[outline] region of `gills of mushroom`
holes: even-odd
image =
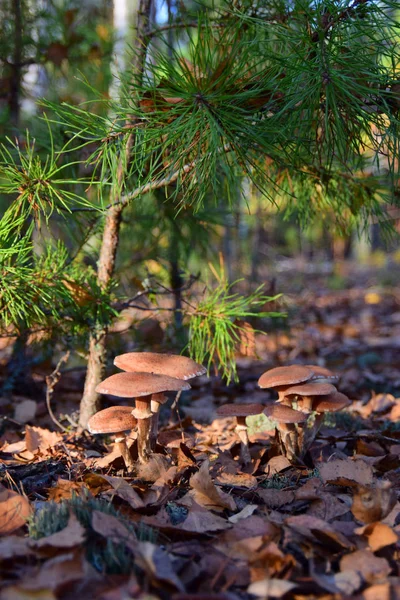
[[[120,434],[114,439],[117,447],[121,454],[127,469],[131,469],[134,464],[126,440],[125,431],[133,429],[137,423],[136,419],[132,414],[132,408],[125,406],[114,406],[98,412],[89,419],[88,424],[88,429],[90,433],[95,434],[115,433]]]
[[[152,413],[150,409],[151,405],[151,399],[154,394],[162,394],[169,391],[177,392],[181,390],[187,390],[191,388],[187,382],[174,378],[163,375],[157,375],[148,373],[130,372],[118,373],[109,377],[96,387],[97,393],[108,394],[128,398],[135,398],[135,407],[131,413],[138,419],[137,432],[137,439],[139,462],[143,463],[148,461],[151,451],[151,427]]]
[[[259,404],[227,404],[218,408],[217,415],[221,417],[236,417],[236,422],[237,422],[235,430],[241,442],[240,460],[245,465],[251,462],[251,457],[249,449],[249,441],[246,421],[246,417],[260,415],[263,411],[263,405]]]

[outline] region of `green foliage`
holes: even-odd
[[[247,333],[240,320],[255,317],[260,318],[282,316],[282,313],[263,311],[265,304],[279,298],[279,296],[269,297],[263,293],[263,286],[259,286],[255,291],[245,296],[233,291],[233,286],[238,284],[240,280],[231,284],[227,281],[222,264],[220,274],[211,266],[218,283],[217,287],[208,287],[204,296],[195,306],[191,306],[191,311],[187,313],[190,318],[189,343],[189,352],[193,359],[202,364],[207,363],[209,370],[213,364],[217,366],[228,383],[233,379],[237,381],[235,354],[242,332]]]

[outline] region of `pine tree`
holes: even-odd
[[[116,257],[124,209],[152,201],[161,191],[178,224],[188,209],[196,211],[223,197],[226,206],[250,182],[270,203],[284,198],[290,210],[296,210],[304,224],[328,214],[332,225],[344,230],[365,228],[373,217],[390,230],[385,208],[396,201],[398,174],[398,114],[400,103],[397,4],[388,0],[321,1],[229,2],[191,13],[188,6],[175,7],[168,24],[157,29],[151,21],[152,0],[140,0],[130,68],[122,75],[118,98],[103,99],[101,113],[92,109],[90,103],[78,106],[68,103],[45,103],[51,126],[63,143],[46,158],[35,155],[29,142],[24,149],[4,147],[1,171],[1,191],[17,195],[2,221],[0,232],[4,241],[6,269],[22,269],[27,236],[18,224],[18,218],[50,221],[57,212],[75,221],[87,215],[92,228],[103,222],[97,272],[91,280],[91,292],[99,309],[90,315],[89,362],[80,422],[83,427],[97,407],[94,388],[102,376],[106,354],[105,337],[114,310],[112,300]],[[234,344],[241,330],[237,320],[252,314],[268,300],[260,288],[247,298],[238,296],[222,273],[217,273],[220,284],[198,303],[178,308],[190,323],[190,351],[199,360],[217,358],[229,378]],[[78,312],[87,305],[76,292],[83,284],[70,278],[50,305],[59,312],[52,317],[59,320],[72,303]],[[30,305],[21,310],[11,291],[4,306],[14,305],[18,315],[29,324],[38,319]],[[91,154],[85,164],[80,155],[85,148]],[[63,251],[57,248],[51,260],[59,261]],[[10,314],[8,323],[17,320]]]

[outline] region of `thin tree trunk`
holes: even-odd
[[[14,46],[12,72],[10,84],[10,101],[9,99],[10,116],[12,124],[17,128],[19,124],[20,108],[21,73],[22,41],[22,11],[21,0],[13,0],[11,1],[14,19]]]
[[[106,340],[107,328],[99,325],[90,334],[88,365],[83,396],[81,401],[79,425],[86,429],[88,419],[99,410],[99,396],[95,389],[103,376],[106,357]],[[120,229],[123,206],[114,204],[107,212],[98,265],[98,273],[97,280],[100,287],[104,290],[108,288],[112,276],[114,272],[116,256],[119,241]],[[152,0],[139,0],[136,24],[136,35],[133,47],[134,53],[132,68],[132,79],[141,82],[146,57],[147,45],[146,35],[148,28]],[[123,156],[120,161],[115,189],[111,196],[114,202],[118,200],[118,194],[122,187],[134,142],[133,132],[128,138]]]

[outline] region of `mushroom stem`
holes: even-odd
[[[138,415],[137,430],[137,438],[138,458],[140,463],[147,463],[152,452],[150,438],[152,417],[139,418]],[[148,410],[148,402],[137,398],[135,402],[137,414],[142,410],[145,414]]]
[[[115,439],[116,445],[124,461],[125,465],[128,470],[132,469],[134,465],[134,460],[133,460],[128,447],[125,433],[120,433]]]
[[[150,441],[150,446],[153,453],[156,449],[157,439],[158,435],[159,415],[160,403],[151,401],[151,406],[152,416],[151,420]]]
[[[249,450],[249,441],[246,422],[244,417],[237,417],[237,425],[235,429],[237,434],[240,439],[241,443],[240,459],[243,464],[249,464],[251,461],[251,456]]]
[[[300,456],[303,457],[306,453],[315,439],[317,435],[323,421],[324,413],[318,414],[314,414],[314,418],[312,424],[309,425],[309,422],[305,423],[305,425],[302,431],[302,434],[300,446]]]
[[[278,433],[281,450],[283,455],[287,457],[290,460],[297,458],[299,454],[299,447],[298,432],[296,426],[293,424],[284,423],[280,422],[276,426]]]

